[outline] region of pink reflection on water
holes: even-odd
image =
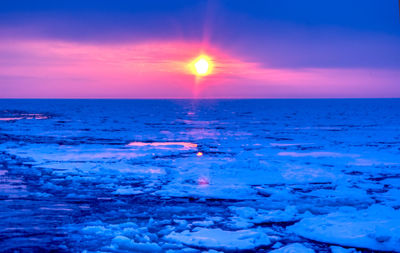
[[[0,117],[0,121],[13,121],[25,119],[35,119],[39,120],[43,119],[47,119],[50,117],[40,114],[17,114],[20,116],[16,117]]]
[[[204,176],[201,176],[198,180],[198,184],[201,186],[206,186],[210,184],[208,183],[210,183],[208,178]]]
[[[179,146],[185,149],[188,149],[197,148],[197,144],[188,142],[132,142],[127,145],[129,146],[134,146],[138,147],[151,146],[168,148],[172,148],[175,146]]]
[[[0,121],[9,121],[20,120],[24,118],[22,117],[6,117],[4,118],[0,118]]]
[[[152,174],[160,174],[163,172],[159,169],[149,169],[149,172]]]

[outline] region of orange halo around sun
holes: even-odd
[[[189,67],[192,73],[197,76],[205,76],[211,74],[214,65],[212,60],[209,56],[205,55],[201,55],[199,56],[189,64]]]

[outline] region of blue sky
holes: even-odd
[[[185,41],[189,43],[205,43],[224,50],[225,53],[234,55],[247,62],[255,62],[264,68],[285,68],[296,69],[313,68],[378,69],[392,71],[400,71],[400,22],[398,1],[392,0],[380,1],[376,0],[352,1],[337,0],[333,1],[257,1],[133,1],[14,1],[4,0],[0,9],[0,35],[3,41],[39,40],[60,41],[92,45],[104,45],[138,43],[145,43],[149,41]],[[6,48],[2,52],[3,57],[7,57]]]

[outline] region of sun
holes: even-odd
[[[203,75],[207,73],[209,68],[209,63],[204,59],[203,58],[199,59],[195,64],[195,67],[196,71],[199,75]]]
[[[213,64],[211,59],[209,56],[205,55],[199,55],[195,60],[191,62],[190,66],[192,73],[198,76],[205,76],[211,74],[212,68],[213,68]]]

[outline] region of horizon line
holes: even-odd
[[[112,97],[108,98],[100,98],[102,97],[96,98],[85,97],[79,98],[68,97],[62,98],[53,98],[49,97],[43,98],[34,98],[12,97],[10,98],[0,98],[0,100],[59,100],[270,100],[287,99],[287,100],[291,99],[295,100],[308,99],[400,99],[400,97],[274,97],[232,97],[211,97],[195,98],[185,97],[181,98],[177,97],[169,97],[161,98],[157,97],[153,98],[152,97],[140,98],[123,98],[125,97],[117,98]]]

